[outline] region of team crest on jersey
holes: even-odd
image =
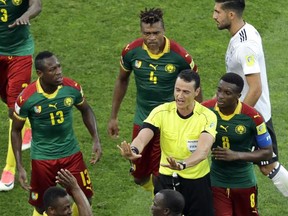
[[[71,107],[73,104],[73,98],[69,97],[66,97],[64,100],[64,106],[69,107]]]
[[[135,66],[136,68],[140,68],[142,64],[142,61],[136,60],[135,62]]]
[[[0,2],[2,2],[5,6],[7,4],[6,1],[7,0],[0,0]]]
[[[245,59],[246,57],[246,62],[247,66],[253,66],[255,62],[255,58],[252,54],[251,56],[246,56]]]
[[[169,72],[167,73],[171,73],[175,72],[176,68],[173,64],[167,64],[165,67],[165,71]]]
[[[37,106],[34,106],[34,112],[38,114],[41,113],[42,109],[43,108],[39,105],[35,105]]]
[[[22,4],[22,0],[12,0],[13,5],[18,6]]]
[[[38,193],[34,192],[31,192],[31,196],[32,200],[37,200],[38,198]]]
[[[246,133],[246,127],[243,125],[237,125],[235,128],[235,132],[238,134],[242,134]]]

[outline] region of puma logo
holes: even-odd
[[[56,102],[54,106],[54,104],[49,104],[49,107],[57,109],[57,104]]]
[[[186,59],[189,55],[188,52],[185,56]]]
[[[224,130],[226,131],[224,132],[229,132],[227,130],[229,126],[224,127],[223,125],[220,125],[220,128]]]
[[[256,115],[254,115],[253,118],[256,118],[261,116],[258,114]]]
[[[156,72],[156,70],[158,66],[159,65],[154,66],[153,64],[149,64],[150,68],[151,66]]]

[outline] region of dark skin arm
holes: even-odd
[[[219,146],[216,148],[212,149],[212,157],[215,157],[216,160],[220,160],[229,161],[239,160],[253,162],[258,162],[264,160],[268,160],[272,158],[272,152],[273,154],[272,145],[265,148],[258,149],[252,152],[243,152],[233,151],[229,149],[220,147]]]
[[[93,141],[92,150],[92,155],[90,161],[91,164],[94,164],[99,161],[102,155],[102,151],[99,137],[97,127],[96,119],[94,113],[92,109],[85,99],[81,105],[76,105],[77,108],[81,113],[83,121],[91,136]]]
[[[56,177],[56,183],[58,183],[62,186],[70,190],[74,201],[76,203],[78,210],[79,216],[92,216],[92,210],[89,202],[85,195],[78,184],[76,178],[66,169],[62,169],[56,173],[58,174]]]
[[[28,10],[24,13],[23,12],[22,16],[15,20],[16,21],[8,26],[9,28],[13,28],[20,25],[30,25],[30,19],[34,18],[35,17],[40,13],[42,9],[41,0],[29,0],[29,6]]]
[[[120,107],[121,104],[126,93],[129,83],[129,79],[131,72],[132,71],[126,71],[121,67],[120,66],[120,71],[116,81],[115,84],[113,97],[112,104],[112,108],[110,118],[108,125],[108,132],[110,136],[114,137],[118,137],[119,133],[118,119],[117,118]]]
[[[15,117],[15,113],[13,116],[12,130],[11,133],[12,146],[16,161],[17,170],[18,170],[19,181],[22,188],[28,191],[30,188],[29,184],[28,184],[26,171],[22,164],[22,152],[21,148],[22,144],[22,137],[21,132],[25,122],[25,119],[24,121],[19,119]]]

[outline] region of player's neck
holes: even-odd
[[[230,28],[229,31],[231,35],[232,38],[243,26],[244,26],[246,22],[241,18],[241,19],[236,20],[232,23]]]
[[[54,86],[53,84],[53,86],[45,84],[40,78],[40,84],[42,88],[45,93],[50,94],[54,93],[58,88],[58,86]]]
[[[236,109],[237,105],[236,103],[235,105],[223,108],[223,107],[218,109],[220,110],[220,111],[223,115],[228,116],[234,113]]]

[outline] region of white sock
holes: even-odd
[[[277,164],[275,168],[270,172],[268,176],[273,182],[276,187],[283,195],[283,196],[288,197],[288,172],[282,165],[277,162]]]

